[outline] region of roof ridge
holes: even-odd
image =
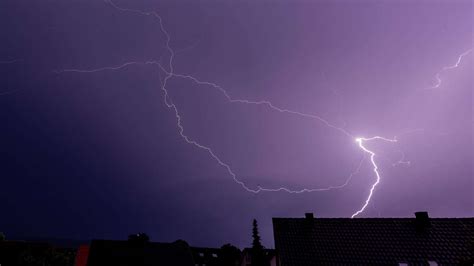
[[[314,220],[400,220],[404,219],[403,220],[407,219],[414,220],[417,218],[413,217],[367,217],[361,218],[339,217],[320,217],[318,218],[314,218]],[[474,217],[431,217],[428,219],[433,220],[469,220],[474,219]],[[298,220],[307,220],[307,218],[303,217],[272,217],[272,219],[279,219]]]

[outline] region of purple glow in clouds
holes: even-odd
[[[297,194],[307,192],[327,191],[346,187],[354,175],[358,173],[367,156],[369,157],[370,165],[376,181],[370,185],[369,193],[362,207],[350,216],[353,218],[364,212],[364,211],[370,203],[377,186],[384,180],[379,170],[376,157],[378,156],[376,152],[366,146],[369,142],[378,141],[392,143],[397,142],[397,137],[391,138],[387,138],[379,136],[364,136],[356,137],[345,128],[334,124],[321,116],[313,114],[296,111],[280,107],[268,100],[252,100],[236,98],[232,97],[227,90],[213,82],[203,81],[191,75],[181,74],[175,73],[174,60],[176,54],[170,45],[171,39],[170,35],[164,26],[162,17],[153,11],[143,11],[134,9],[124,8],[109,0],[104,1],[118,11],[136,14],[142,16],[152,16],[158,23],[159,29],[166,39],[165,45],[169,58],[164,66],[160,61],[132,61],[124,63],[118,66],[110,66],[93,69],[66,69],[55,71],[57,73],[73,72],[82,73],[92,73],[111,70],[118,70],[135,65],[156,65],[163,74],[164,72],[164,77],[161,81],[161,88],[166,106],[174,112],[179,133],[184,141],[208,153],[219,165],[223,167],[232,178],[239,185],[245,190],[252,193],[267,192],[284,192]],[[322,125],[331,129],[355,141],[360,149],[363,156],[361,160],[354,171],[348,175],[347,179],[341,184],[337,184],[319,188],[309,188],[293,189],[285,187],[277,187],[273,188],[258,185],[254,189],[242,181],[228,163],[217,154],[211,147],[201,143],[186,134],[184,126],[182,122],[183,118],[181,112],[173,101],[167,86],[172,79],[179,79],[188,80],[197,85],[202,85],[215,89],[223,95],[229,103],[258,106],[262,106],[276,112],[318,121]],[[448,71],[459,67],[464,59],[471,53],[472,48],[459,55],[455,64],[442,67],[434,76],[436,83],[429,89],[435,89],[442,86],[442,74]],[[404,160],[405,154],[401,151],[401,156],[394,161],[391,165],[408,164]]]
[[[228,242],[243,247],[248,246],[250,220],[258,219],[264,246],[273,247],[272,217],[300,217],[303,213],[312,212],[318,217],[411,217],[414,211],[428,211],[431,217],[473,217],[474,153],[473,5],[471,0],[430,1],[364,0],[347,1],[263,0],[201,0],[24,1],[4,0],[0,2],[0,117],[1,211],[0,228],[8,237],[43,236],[84,239],[89,238],[122,239],[129,232],[146,232],[153,241],[166,242],[184,239],[193,246],[219,246]]]

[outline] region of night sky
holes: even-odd
[[[427,210],[432,217],[462,217],[474,215],[473,183],[474,119],[473,100],[473,1],[387,1],[199,1],[117,0],[111,3],[98,0],[48,1],[1,0],[0,8],[0,229],[9,238],[37,237],[125,239],[129,233],[146,232],[153,241],[166,242],[183,239],[192,245],[216,247],[229,242],[240,247],[251,245],[251,219],[258,219],[264,244],[273,247],[271,217],[302,217],[305,212],[313,212],[316,217],[349,217],[363,206],[376,179],[369,153],[363,151],[354,138],[379,136],[397,141],[372,140],[363,143],[372,152],[381,177],[366,208],[358,217],[413,217],[413,212]],[[249,192],[238,181],[250,190],[285,188],[292,191],[317,188],[338,187],[332,190],[297,193],[261,191],[257,193]],[[174,107],[178,112],[188,142],[182,138]],[[212,82],[216,87],[175,75],[188,75],[203,82]]]

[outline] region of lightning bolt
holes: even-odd
[[[219,164],[226,169],[236,183],[242,186],[247,192],[258,193],[262,191],[271,192],[276,192],[283,191],[289,193],[298,194],[306,192],[326,191],[343,188],[351,181],[352,177],[358,174],[365,160],[365,155],[360,161],[355,170],[351,172],[346,180],[343,184],[339,185],[330,186],[322,188],[305,188],[298,190],[291,190],[285,187],[275,188],[266,188],[259,186],[255,189],[250,188],[240,181],[235,173],[228,164],[221,160],[210,147],[201,144],[184,134],[184,127],[181,122],[181,116],[176,105],[169,100],[168,91],[166,87],[166,81],[173,77],[189,79],[200,85],[207,85],[216,89],[222,93],[230,103],[258,105],[263,105],[274,111],[296,115],[305,118],[316,119],[328,126],[337,130],[343,134],[352,138],[352,135],[347,131],[341,128],[338,128],[319,116],[295,111],[278,107],[268,101],[253,101],[241,99],[233,99],[226,90],[214,83],[201,81],[191,76],[171,73],[167,71],[158,61],[146,61],[142,62],[132,61],[115,66],[111,66],[92,69],[65,69],[52,71],[57,74],[70,72],[81,73],[93,73],[105,71],[113,71],[122,69],[134,65],[156,65],[167,74],[161,85],[161,89],[164,93],[166,106],[174,111],[180,136],[189,144],[191,144],[200,149],[207,151],[210,156]]]
[[[170,36],[163,24],[162,18],[155,11],[146,11],[124,8],[117,5],[110,0],[104,0],[104,2],[121,12],[126,12],[144,16],[150,16],[157,19],[161,33],[166,37],[165,47],[170,56],[165,67],[158,61],[146,61],[142,62],[136,61],[127,62],[117,66],[112,66],[93,69],[66,69],[54,71],[58,74],[69,72],[84,73],[93,73],[103,71],[114,71],[135,65],[156,65],[165,75],[164,79],[160,81],[161,85],[160,88],[163,92],[165,105],[174,113],[179,134],[183,140],[199,149],[206,151],[217,163],[225,169],[235,182],[247,191],[252,193],[267,192],[284,192],[297,194],[306,192],[325,191],[343,188],[349,183],[354,175],[358,174],[361,167],[368,155],[376,180],[370,188],[369,194],[365,201],[364,205],[350,217],[354,218],[363,212],[371,201],[375,189],[382,179],[375,159],[376,153],[372,150],[368,148],[365,144],[371,141],[382,141],[390,143],[397,143],[397,138],[390,139],[379,136],[369,137],[355,137],[343,127],[338,127],[322,117],[314,114],[300,112],[277,106],[268,100],[253,100],[233,98],[224,88],[212,82],[202,81],[197,78],[190,75],[174,73],[173,60],[176,54],[170,45]],[[341,185],[331,186],[323,188],[305,188],[298,190],[292,190],[284,187],[274,188],[267,188],[259,186],[255,189],[250,188],[243,182],[239,180],[237,176],[228,164],[221,160],[211,148],[200,143],[186,135],[184,127],[181,122],[182,118],[178,108],[172,101],[167,88],[167,82],[173,78],[178,78],[191,80],[194,84],[209,86],[221,92],[230,103],[265,106],[271,110],[281,113],[285,113],[304,118],[316,120],[328,127],[333,129],[347,137],[354,139],[360,149],[364,155],[356,168]],[[437,83],[432,87],[435,88],[441,87],[441,74],[448,70],[456,68],[460,65],[462,58],[472,51],[472,48],[459,56],[455,65],[443,67],[435,76]],[[404,153],[398,163],[407,163],[404,160]]]
[[[393,163],[392,162],[392,167],[395,167],[399,165],[404,165],[409,166],[411,165],[411,161],[405,160],[406,155],[405,154],[402,150],[398,149],[397,150],[397,151],[400,155],[400,159],[397,161]]]
[[[91,69],[87,70],[88,69],[83,70],[77,69],[70,69],[54,70],[53,73],[59,74],[68,72],[85,73],[92,73],[104,71],[109,70],[119,70],[128,66],[135,65],[141,65],[158,64],[158,62],[156,61],[144,61],[146,62],[130,61],[132,62],[127,62],[117,66],[109,66],[95,69]]]
[[[375,161],[375,157],[376,155],[374,151],[370,150],[366,147],[364,146],[364,142],[375,140],[382,140],[388,142],[397,142],[397,140],[395,139],[389,139],[378,136],[375,136],[370,138],[366,138],[360,137],[355,139],[358,144],[358,145],[365,153],[369,154],[371,163],[373,167],[373,171],[376,177],[376,182],[371,186],[369,194],[364,204],[361,209],[360,209],[353,214],[352,214],[351,218],[353,218],[363,212],[368,205],[372,197],[374,191],[376,187],[379,183],[381,179],[380,172],[379,174],[378,167]]]
[[[435,74],[435,79],[436,81],[434,85],[426,89],[436,89],[440,87],[442,83],[441,77],[442,73],[446,72],[446,71],[454,69],[459,67],[464,57],[466,56],[474,50],[472,48],[468,50],[459,55],[455,64],[448,66],[444,66],[440,71]]]
[[[216,89],[222,93],[230,103],[246,104],[253,105],[262,105],[267,107],[274,111],[296,115],[303,118],[315,119],[328,126],[349,137],[354,138],[349,132],[342,128],[335,126],[325,119],[317,115],[304,113],[283,108],[278,107],[269,101],[263,100],[259,101],[255,101],[243,99],[233,99],[230,95],[224,88],[214,83],[200,80],[190,75],[178,74],[174,73],[173,69],[173,61],[175,54],[174,50],[170,47],[170,36],[163,25],[162,19],[155,11],[144,11],[119,7],[119,6],[109,0],[104,1],[119,11],[124,12],[129,12],[141,15],[154,17],[158,21],[160,29],[166,39],[165,46],[170,55],[170,57],[167,63],[167,67],[165,67],[158,61],[149,61],[141,62],[135,61],[127,62],[117,66],[111,66],[93,69],[66,69],[53,71],[58,74],[68,72],[87,73],[91,73],[109,70],[119,70],[134,65],[156,65],[166,74],[161,84],[161,89],[164,95],[164,102],[168,108],[174,112],[177,123],[178,131],[183,140],[192,145],[207,152],[214,160],[226,170],[233,180],[248,192],[257,193],[264,191],[269,192],[277,192],[281,191],[298,194],[306,192],[325,191],[342,188],[348,184],[354,175],[358,173],[365,159],[362,158],[356,169],[351,173],[343,184],[321,188],[305,188],[298,190],[292,190],[284,187],[274,188],[267,188],[259,186],[255,189],[248,187],[245,183],[240,180],[230,166],[221,159],[211,148],[200,143],[186,135],[179,110],[175,104],[170,99],[169,92],[166,86],[168,81],[172,78],[177,78],[188,79],[199,85],[206,85]]]

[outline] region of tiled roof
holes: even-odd
[[[431,226],[421,229],[416,224],[416,218],[358,218],[354,219],[344,218],[273,218],[273,224],[276,249],[282,266],[301,265],[325,265],[329,264],[362,265],[398,265],[398,263],[408,263],[408,265],[428,265],[428,261],[433,261],[440,265],[458,265],[459,263],[473,260],[474,252],[474,218],[429,218]]]

